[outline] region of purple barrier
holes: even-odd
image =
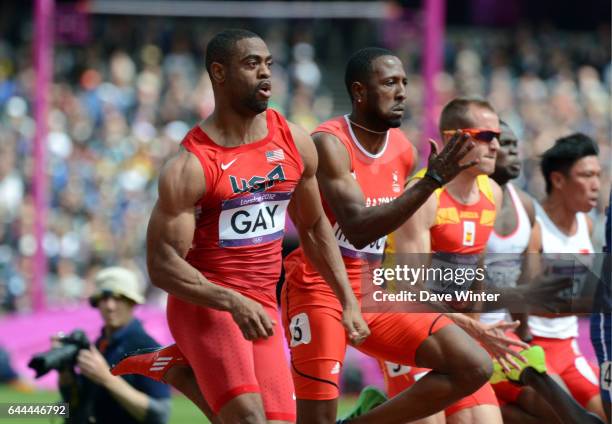
[[[60,331],[67,333],[76,328],[81,328],[93,342],[99,335],[102,325],[102,321],[98,311],[88,306],[79,306],[73,308],[22,315],[14,315],[3,318],[0,322],[0,344],[10,353],[13,365],[19,374],[34,379],[34,372],[26,366],[32,355],[50,349],[50,336]],[[171,343],[172,338],[167,325],[165,311],[155,307],[143,306],[136,309],[136,315],[143,323],[147,331],[161,344]],[[51,372],[35,382],[41,388],[51,389],[56,387],[57,373]]]
[[[19,374],[34,379],[34,372],[26,366],[32,355],[50,349],[49,336],[60,331],[69,332],[76,328],[84,330],[90,339],[94,340],[98,337],[102,325],[102,321],[98,311],[87,306],[80,306],[75,308],[22,315],[16,315],[5,317],[0,322],[0,344],[10,353],[14,367]],[[136,315],[143,323],[147,331],[161,344],[170,344],[173,340],[167,325],[165,311],[161,309],[145,305],[137,308]],[[348,348],[345,364],[357,367],[361,370],[364,384],[371,384],[382,388],[384,383],[376,361],[352,348]],[[589,339],[589,319],[583,318],[579,322],[581,336],[578,341],[579,347],[582,352],[589,361],[596,361],[593,349]],[[51,372],[36,382],[38,387],[48,389],[56,388],[57,373]],[[289,358],[289,353],[285,343],[287,358]]]

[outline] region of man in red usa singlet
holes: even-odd
[[[207,46],[206,65],[214,90],[216,107],[212,115],[188,133],[182,143],[182,149],[162,170],[159,183],[159,199],[152,213],[147,234],[147,262],[151,280],[169,293],[167,313],[169,325],[176,344],[164,349],[127,358],[112,369],[116,374],[139,373],[167,381],[190,397],[214,423],[295,423],[295,396],[282,345],[282,335],[275,297],[275,287],[281,270],[281,244],[287,211],[297,227],[304,251],[325,277],[342,305],[344,327],[350,340],[357,343],[368,335],[368,328],[362,318],[329,223],[323,211],[316,181],[317,153],[310,137],[304,130],[288,122],[277,112],[267,108],[271,90],[271,55],[264,41],[254,33],[241,30],[227,30],[216,35]],[[190,367],[173,367],[179,363]]]
[[[316,129],[313,135],[319,158],[317,174],[326,212],[331,221],[353,289],[360,299],[362,281],[372,281],[367,272],[380,264],[387,234],[397,228],[416,211],[438,186],[445,183],[474,163],[458,164],[473,146],[459,132],[440,154],[430,156],[427,177],[404,193],[403,186],[412,169],[414,160],[412,147],[399,128],[406,98],[406,76],[401,61],[389,50],[367,47],[355,53],[347,64],[345,82],[352,101],[352,113],[326,121]],[[360,416],[350,416],[340,422],[361,423],[405,423],[434,413],[473,391],[486,382],[491,371],[491,362],[484,350],[465,333],[441,314],[363,313],[372,334],[356,348],[369,355],[387,361],[428,366],[437,370],[403,393]],[[339,391],[339,378],[347,344],[342,325],[341,305],[325,283],[324,277],[317,272],[300,247],[285,259],[286,280],[281,297],[283,322],[291,350],[291,365],[296,391],[299,423],[327,424],[335,421]],[[460,354],[451,358],[450,352]]]

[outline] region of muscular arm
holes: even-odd
[[[315,172],[317,168],[317,153],[308,134],[299,127],[291,125],[292,133],[304,164],[304,170],[301,181],[296,189],[289,207],[289,213],[297,229],[302,247],[306,255],[330,286],[343,306],[356,301],[355,297],[348,280],[345,267],[335,238],[330,224],[322,208]]]
[[[330,206],[345,236],[356,248],[360,249],[372,242],[390,233],[399,227],[421,207],[438,186],[435,182],[427,178],[421,179],[391,203],[369,208],[365,207],[365,199],[360,187],[351,174],[349,155],[343,144],[333,135],[321,132],[315,134],[313,138],[319,155],[319,165],[317,171],[317,175],[322,193]]]
[[[147,229],[147,266],[152,283],[182,300],[196,304],[221,310],[230,310],[236,292],[211,283],[195,268],[188,263],[184,258],[192,243],[195,227],[194,206],[205,192],[205,184],[203,172],[197,158],[187,151],[181,151],[178,155],[170,160],[162,171],[159,182],[159,198],[153,209]]]
[[[419,209],[394,232],[394,239],[396,247],[396,252],[400,254],[413,253],[431,253],[431,244],[430,229],[434,222],[436,212],[437,202],[436,197],[430,194],[425,200],[423,206]],[[413,180],[407,186],[405,193],[419,183]]]
[[[396,264],[402,267],[406,266],[417,269],[423,265],[430,266],[431,241],[430,236],[430,228],[433,224],[436,210],[436,198],[432,195],[419,210],[418,210],[395,231],[393,235],[395,246],[395,256],[391,261],[392,267]],[[417,292],[421,290],[427,290],[424,285],[424,281],[419,281],[402,287],[403,289]],[[446,304],[438,302],[430,302],[429,306],[436,310],[444,312],[451,310]],[[413,181],[407,184],[408,188],[417,182]]]
[[[347,331],[349,339],[355,344],[361,343],[369,334],[369,330],[361,315],[358,302],[352,290],[340,252],[330,224],[323,210],[315,174],[317,167],[317,154],[310,137],[304,130],[291,124],[291,131],[303,161],[304,169],[301,180],[294,193],[288,211],[298,231],[302,248],[309,259],[332,289],[343,307],[342,322]]]
[[[159,183],[159,198],[152,213],[147,230],[147,265],[150,277],[154,284],[180,299],[197,305],[231,312],[233,318],[247,340],[254,340],[261,337],[267,337],[273,334],[273,322],[260,304],[233,290],[222,287],[207,280],[204,275],[185,260],[185,256],[192,244],[195,227],[194,206],[204,194],[205,186],[203,171],[196,157],[187,151],[181,151],[175,158],[171,159],[162,172]]]
[[[525,250],[522,265],[523,269],[516,284],[527,284],[540,274],[541,231],[540,224],[536,221],[534,221],[528,244]],[[512,319],[520,321],[520,325],[515,331],[522,341],[530,342],[533,338],[530,332],[528,323],[529,313],[511,313]]]

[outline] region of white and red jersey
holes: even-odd
[[[549,217],[541,206],[535,203],[536,217],[541,227],[542,237],[542,249],[547,275],[562,277],[571,275],[574,279],[574,289],[584,283],[592,258],[589,254],[594,253],[594,249],[590,238],[586,213],[576,213],[577,229],[574,235],[569,236],[561,232]],[[534,336],[562,339],[578,337],[578,321],[576,316],[565,316],[557,318],[549,318],[537,316],[529,316],[529,327]],[[567,260],[573,256],[576,260]],[[568,254],[575,254],[568,257]]]
[[[487,242],[487,256],[485,256],[485,262],[488,277],[495,286],[500,287],[515,286],[520,276],[522,268],[522,254],[527,248],[531,235],[532,225],[526,210],[515,188],[510,182],[506,185],[516,217],[516,228],[511,234],[504,236],[499,235],[493,230]],[[491,324],[503,320],[512,321],[505,310],[500,310],[481,314],[480,319],[483,323]]]
[[[205,194],[196,205],[196,226],[192,246],[185,259],[213,283],[233,289],[266,305],[276,306],[275,289],[282,263],[281,246],[284,233],[286,212],[291,196],[302,175],[303,165],[286,120],[277,112],[269,108],[266,112],[268,135],[259,141],[234,147],[225,147],[217,144],[197,125],[184,138],[182,146],[198,158],[203,168],[205,179]],[[192,181],[192,185],[203,182]]]
[[[384,145],[379,153],[371,154],[359,143],[350,125],[347,114],[325,122],[315,129],[314,133],[323,132],[334,136],[346,147],[350,160],[350,171],[364,194],[366,207],[375,207],[391,202],[403,192],[404,184],[412,168],[413,162],[413,151],[410,143],[400,129],[388,129]],[[327,202],[323,199],[324,210],[332,225],[354,292],[359,295],[361,281],[366,264],[379,263],[382,259],[384,251],[386,235],[361,249],[354,247],[342,232]],[[299,278],[292,278],[290,282],[304,290],[315,290],[319,292],[325,292],[331,295],[331,290],[324,280],[306,259],[301,248],[297,248],[285,261],[285,268],[288,273],[300,272]]]

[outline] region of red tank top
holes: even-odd
[[[375,207],[390,202],[400,195],[413,164],[413,151],[409,142],[400,129],[390,129],[387,133],[387,139],[381,151],[376,156],[366,151],[356,138],[346,116],[334,118],[320,125],[313,133],[324,132],[334,135],[346,147],[350,160],[351,172],[364,194],[366,207]],[[323,198],[323,205],[327,216],[331,223],[354,291],[359,296],[363,274],[371,266],[380,263],[383,256],[386,237],[382,237],[362,249],[355,248],[343,234],[327,202]],[[331,289],[305,257],[300,247],[286,259],[285,266],[288,275],[292,274],[293,278],[287,280],[290,284],[298,286],[304,290],[316,290],[333,296]]]
[[[192,246],[185,259],[200,271],[212,282],[235,290],[266,305],[276,306],[275,289],[281,267],[281,244],[284,232],[286,211],[292,194],[302,175],[303,164],[286,121],[278,112],[268,108],[266,113],[268,132],[266,137],[258,141],[236,147],[224,147],[217,144],[197,125],[185,137],[182,146],[198,158],[204,171],[206,190],[205,195],[196,205],[196,226]]]
[[[481,197],[476,203],[469,205],[461,204],[452,197],[444,187],[435,191],[437,202],[437,208],[435,222],[430,231],[432,252],[456,253],[465,254],[478,254],[484,252],[494,224],[496,215],[496,206],[488,175],[481,175],[476,178]],[[425,169],[418,172],[413,178],[422,178],[426,170]]]

